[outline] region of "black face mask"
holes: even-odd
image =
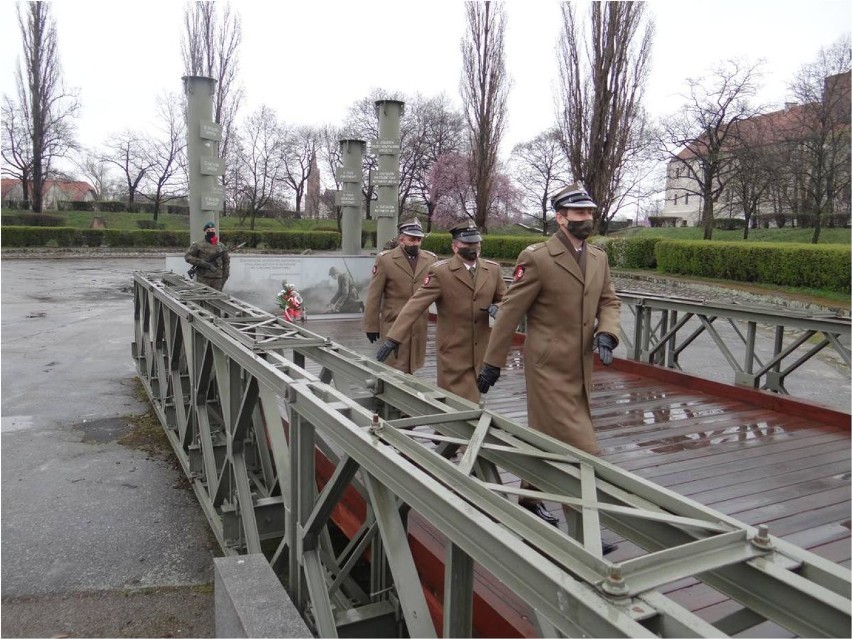
[[[213,239],[217,236],[215,232],[208,232],[206,233],[205,234],[205,238],[208,243],[212,243]]]
[[[576,239],[584,240],[590,236],[593,230],[594,226],[593,220],[586,220],[582,221],[567,221],[567,231],[571,233]]]
[[[410,257],[417,257],[419,253],[420,247],[417,245],[413,245],[409,246],[403,246],[405,253]]]
[[[470,261],[474,261],[477,259],[478,255],[477,249],[469,247],[460,248],[458,250],[458,254],[463,260]]]

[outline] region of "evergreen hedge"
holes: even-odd
[[[54,246],[63,247],[86,246],[185,248],[190,244],[190,231],[86,229],[62,227],[15,226],[3,228],[0,243],[5,247],[33,247]],[[228,245],[244,242],[249,249],[260,246],[271,249],[288,250],[334,250],[340,248],[340,236],[337,232],[323,231],[223,231],[221,240]]]
[[[850,260],[852,253],[849,246],[835,245],[809,245],[801,244],[691,241],[663,240],[657,243],[655,249],[658,270],[662,272],[729,280],[829,290],[850,293]]]
[[[639,269],[655,269],[657,264],[654,246],[664,238],[654,237],[618,237],[598,236],[589,241],[593,244],[602,248],[607,252],[610,268]]]

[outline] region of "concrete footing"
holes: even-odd
[[[259,637],[309,637],[313,636],[263,554],[248,554],[214,559],[215,636],[240,638]]]

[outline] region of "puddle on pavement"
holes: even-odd
[[[117,440],[131,431],[134,426],[126,420],[121,418],[108,418],[96,420],[86,421],[73,427],[83,432],[83,442],[89,442],[104,443]]]

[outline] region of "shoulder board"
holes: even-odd
[[[436,257],[436,254],[433,252],[426,250],[422,250],[421,248],[421,252],[429,256]]]
[[[436,262],[431,265],[432,269],[433,268],[444,265],[445,264],[450,260],[444,259]]]
[[[537,243],[529,245],[525,250],[530,251],[534,251],[539,249],[546,245],[544,244],[546,243],[542,242],[541,243]]]
[[[605,249],[602,247],[595,245],[596,244],[587,243],[587,247],[598,251],[604,253],[606,253]]]
[[[387,254],[393,250],[394,249],[387,249],[389,250],[384,250],[378,253],[377,256],[377,257],[381,257]]]
[[[485,259],[481,261],[500,267],[501,265],[495,261],[486,259]]]

